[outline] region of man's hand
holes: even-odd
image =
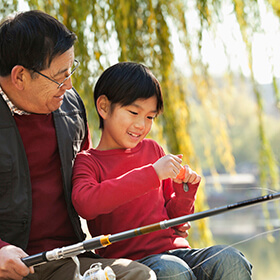
[[[0,280],[8,280],[6,279],[20,280],[24,277],[28,275],[30,273],[34,273],[34,268],[32,267],[28,268],[21,260],[21,258],[28,256],[22,249],[12,245],[8,245],[3,247],[0,249]]]
[[[184,238],[188,237],[189,233],[188,230],[189,230],[191,226],[190,222],[188,222],[183,225],[177,228],[175,228],[175,233],[180,236]]]

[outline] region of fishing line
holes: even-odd
[[[234,248],[233,247],[250,241],[266,234],[271,234],[280,231],[280,227],[275,229],[266,231],[258,234],[256,234],[250,237],[237,242],[231,244],[225,247],[216,253],[202,261],[193,267],[189,268],[186,268],[186,272],[182,272],[174,275],[173,277],[174,277],[185,274],[188,271],[192,271],[202,265],[202,264],[216,256],[217,256],[222,252],[230,248]],[[156,278],[160,279],[164,279],[167,278],[171,279],[170,276],[159,276]]]
[[[202,264],[208,260],[209,260],[215,256],[219,254],[223,251],[229,248],[245,243],[250,241],[254,239],[259,237],[260,236],[267,234],[276,233],[274,232],[280,231],[280,228],[276,228],[276,229],[266,231],[252,236],[244,239],[240,241],[233,243],[225,247],[221,250],[210,257],[204,260],[200,263],[193,267],[192,266],[192,270],[195,269]]]

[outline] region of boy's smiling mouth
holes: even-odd
[[[134,137],[140,137],[141,135],[140,134],[136,134],[131,132],[128,132],[128,134]]]

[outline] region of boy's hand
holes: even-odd
[[[175,183],[187,183],[196,184],[200,182],[201,180],[201,176],[200,176],[187,165],[183,166],[181,165],[182,161],[182,155],[174,155],[170,154],[161,158],[153,164],[153,166],[160,180],[163,180],[169,178],[173,179]]]
[[[190,222],[188,222],[182,225],[177,228],[174,229],[176,234],[184,238],[188,237],[189,233],[188,231],[191,227],[191,226]]]
[[[174,182],[179,183],[183,183],[181,182],[187,183],[196,184],[200,182],[201,180],[201,176],[199,175],[194,171],[187,165],[185,165],[180,171],[174,180]]]
[[[175,179],[176,177],[179,173],[182,168],[183,168],[181,164],[182,162],[182,155],[178,155],[178,156],[170,154],[161,158],[153,164],[153,166],[160,180],[163,180],[169,178]]]

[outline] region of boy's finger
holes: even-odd
[[[201,179],[201,176],[197,175],[197,177],[195,181],[194,180],[194,184],[200,183]]]

